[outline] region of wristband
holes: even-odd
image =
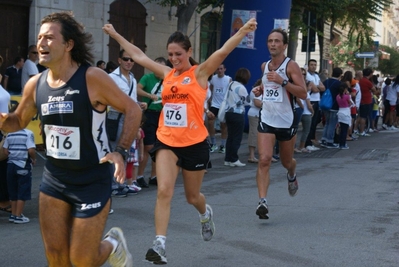
[[[124,161],[126,161],[129,155],[129,154],[128,150],[121,147],[122,146],[117,146],[114,151],[115,152],[119,153],[122,157]]]

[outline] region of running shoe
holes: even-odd
[[[219,149],[219,151],[217,152],[224,154],[225,154],[226,149],[225,148],[224,146],[220,146]]]
[[[127,194],[128,190],[124,188],[116,188],[118,189],[113,189],[111,193],[111,196],[114,197],[122,198],[123,197],[127,197]]]
[[[132,256],[128,250],[125,238],[121,229],[117,227],[114,227],[110,229],[110,230],[105,236],[104,238],[110,237],[117,241],[118,244],[114,252],[109,255],[108,260],[109,264],[113,267],[122,267],[120,266],[129,267],[133,267],[133,261]]]
[[[143,189],[138,185],[136,181],[134,181],[131,186],[133,188],[139,192]]]
[[[259,202],[259,203],[256,210],[256,215],[259,216],[259,219],[269,219],[268,210],[268,204],[267,206],[266,202]]]
[[[127,194],[130,195],[137,195],[138,193],[138,191],[131,186],[129,185],[130,186],[126,186],[127,190]]]
[[[234,162],[230,162],[230,166],[233,167],[241,167],[246,166],[246,164],[241,162],[239,161],[241,160],[238,160]]]
[[[386,130],[388,129],[388,126],[386,124],[382,124],[382,128]]]
[[[138,187],[145,188],[149,188],[149,186],[146,182],[143,176],[137,179],[137,184],[140,186]]]
[[[159,264],[157,265],[163,264],[167,264],[167,261],[165,249],[161,242],[159,240],[155,240],[153,243],[153,247],[151,248],[147,251],[145,259],[150,262],[154,264]]]
[[[363,132],[359,134],[359,136],[366,137],[372,136],[371,135],[365,132]]]
[[[210,205],[206,204],[206,210],[208,211],[209,215],[209,216],[207,219],[199,221],[201,222],[201,234],[204,241],[210,241],[212,238],[215,232],[215,226],[213,220],[213,211]]]
[[[30,222],[29,218],[24,216],[22,213],[21,216],[15,216],[14,219],[13,223],[16,224],[24,224]]]
[[[11,214],[9,216],[9,222],[13,223],[15,219],[16,216]]]
[[[298,188],[298,182],[296,177],[296,173],[294,179],[295,180],[291,181],[289,179],[289,175],[287,171],[288,188],[289,195],[292,197],[296,195]]]
[[[210,149],[211,154],[212,153],[215,152],[218,148],[218,146],[214,144],[213,144]]]
[[[155,176],[150,178],[149,179],[149,183],[147,184],[153,185],[157,185],[157,177]]]

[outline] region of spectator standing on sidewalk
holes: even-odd
[[[365,132],[366,126],[366,120],[370,120],[371,116],[373,102],[372,104],[372,96],[377,90],[373,83],[369,80],[373,77],[373,70],[370,68],[365,68],[363,71],[363,76],[360,80],[359,83],[361,91],[361,98],[359,110],[359,115],[360,119],[359,124],[359,136],[371,136]]]
[[[340,79],[343,72],[341,68],[334,68],[332,73],[332,77],[326,80],[324,83],[325,88],[329,89],[331,93],[333,104],[331,109],[323,111],[326,120],[321,141],[322,141],[321,146],[325,148],[338,148],[339,146],[334,143],[334,138],[336,127],[338,122],[337,113],[339,108],[335,97],[339,94]]]
[[[163,87],[162,84],[163,80],[159,78],[153,73],[147,73],[140,80],[137,87],[137,94],[142,97],[142,101],[148,104],[148,108],[144,111],[145,121],[142,128],[144,132],[145,136],[143,141],[144,145],[143,160],[139,164],[137,178],[138,187],[139,186],[143,188],[149,188],[148,184],[157,185],[156,170],[156,166],[154,162],[151,162],[151,170],[149,179],[147,184],[144,177],[144,173],[149,157],[149,152],[154,146],[156,139],[156,133],[162,108],[162,101],[161,96]],[[161,64],[166,65],[166,59],[162,57],[157,57],[154,61]]]
[[[36,161],[36,155],[34,137],[33,132],[27,129],[23,129],[19,131],[10,133],[9,132],[2,148],[8,156],[7,169],[7,178],[8,190],[10,198],[12,211],[9,217],[9,222],[12,222],[16,224],[21,224],[28,223],[30,220],[22,214],[26,201],[31,199],[32,173],[32,165],[35,165]]]
[[[263,87],[253,89],[255,96],[263,95],[262,102],[263,102],[258,129],[258,140],[259,162],[256,177],[258,189],[259,201],[256,212],[260,219],[268,219],[267,193],[270,182],[270,169],[275,141],[279,140],[280,159],[283,166],[287,171],[286,177],[288,181],[288,189],[290,197],[296,195],[298,188],[298,184],[296,176],[296,161],[293,157],[294,152],[295,138],[297,128],[293,126],[294,120],[293,95],[301,99],[305,99],[307,95],[306,85],[299,67],[297,63],[285,56],[284,53],[288,45],[288,35],[283,29],[273,29],[268,36],[267,41],[268,49],[272,59],[262,64],[261,69],[263,74],[262,81]]]
[[[225,116],[227,129],[228,133],[226,143],[226,152],[224,161],[224,165],[234,167],[242,167],[247,164],[241,162],[238,157],[238,151],[240,147],[242,139],[245,123],[245,106],[250,104],[249,98],[247,90],[244,85],[248,83],[251,76],[250,71],[245,68],[241,68],[236,71],[235,77],[235,81],[233,81],[231,85],[229,85],[227,94],[229,99],[230,99],[229,103],[234,103],[226,112]]]
[[[351,123],[351,114],[350,107],[351,107],[353,103],[351,100],[351,96],[349,92],[350,89],[347,83],[348,82],[341,82],[339,86],[339,93],[336,97],[336,101],[338,105],[339,109],[337,115],[339,124],[340,124],[339,144],[339,148],[342,149],[349,149],[349,148],[346,143],[348,128],[350,127]]]
[[[311,58],[308,62],[308,68],[307,73],[306,80],[312,82],[315,86],[313,86],[310,92],[310,101],[312,105],[314,112],[312,119],[310,130],[305,144],[306,148],[311,151],[316,151],[320,149],[313,144],[318,144],[318,142],[316,134],[317,126],[321,121],[322,112],[319,108],[319,104],[321,95],[321,93],[325,91],[325,87],[319,76],[316,72],[317,66],[317,61]]]

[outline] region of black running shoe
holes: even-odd
[[[147,184],[152,185],[158,186],[157,185],[157,177],[155,176],[151,178],[149,178],[149,183]]]
[[[260,216],[259,217],[259,219],[269,219],[268,210],[268,205],[264,202],[259,202],[256,212],[256,215]]]
[[[145,181],[144,177],[141,177],[137,179],[137,184],[140,186],[138,187],[145,188],[149,188],[149,186]]]
[[[151,248],[147,251],[145,259],[150,262],[154,264],[158,264],[159,265],[163,264],[167,264],[167,262],[166,253],[164,247],[162,246],[160,241],[156,240],[155,240],[153,244],[153,247]]]

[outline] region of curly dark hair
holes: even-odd
[[[63,37],[65,42],[71,40],[75,43],[71,51],[71,56],[72,60],[80,64],[94,63],[94,57],[91,50],[92,50],[93,40],[92,35],[89,33],[84,31],[84,26],[76,21],[74,17],[72,12],[59,12],[50,14],[44,17],[41,21],[41,25],[48,23],[59,23],[61,26],[61,33]]]

